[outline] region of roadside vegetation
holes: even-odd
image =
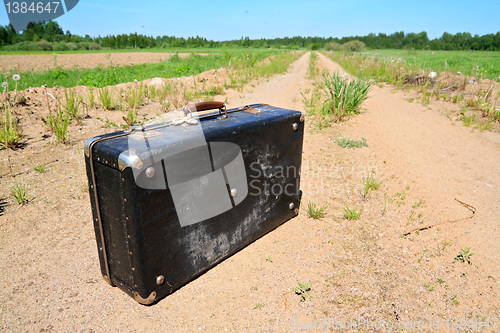
[[[238,70],[251,67],[260,61],[273,55],[283,54],[282,50],[239,50],[239,52],[232,52],[225,50],[220,54],[212,54],[204,56],[193,54],[183,59],[176,54],[161,62],[152,64],[144,64],[129,66],[112,66],[107,67],[99,66],[94,69],[76,69],[66,70],[57,65],[57,55],[54,55],[54,67],[44,72],[20,73],[23,78],[19,83],[18,88],[22,90],[31,87],[72,87],[82,85],[100,88],[127,82],[140,81],[154,77],[171,78],[195,75],[208,70],[224,67],[234,68]],[[274,65],[285,66],[285,62],[275,60]],[[267,68],[263,71],[276,71],[280,68],[271,69]],[[14,74],[16,70],[12,69],[8,75]],[[256,75],[266,74],[261,71]],[[10,91],[14,88],[9,86]]]
[[[336,143],[343,148],[354,149],[368,146],[366,139],[364,137],[360,140],[351,139],[344,137],[340,137],[336,139]]]
[[[0,148],[8,150],[17,146],[23,137],[22,129],[19,125],[19,121],[16,115],[16,108],[21,105],[25,104],[26,100],[22,95],[18,94],[18,83],[22,76],[16,74],[11,77],[6,77],[1,86],[5,93],[4,98],[0,103]],[[10,84],[13,88],[13,93],[7,92]],[[10,169],[10,155],[8,158]]]
[[[324,53],[338,63],[348,72],[376,83],[381,86],[385,84],[393,85],[397,88],[406,90],[411,89],[417,92],[416,100],[426,106],[433,101],[444,101],[457,104],[455,113],[448,115],[452,119],[462,121],[464,125],[484,130],[499,127],[500,119],[500,86],[492,80],[500,81],[500,55],[484,53],[484,58],[477,62],[473,56],[468,60],[452,61],[448,64],[442,55],[456,55],[464,51],[447,52],[439,53],[440,60],[436,64],[431,51],[422,51],[412,57],[408,56],[408,62],[404,57],[394,58],[395,57],[363,53],[329,52]],[[475,63],[482,63],[486,67],[480,67]],[[416,99],[412,97],[407,100],[412,102]],[[445,69],[452,72],[439,72]]]
[[[307,112],[312,115],[319,129],[329,126],[332,123],[340,122],[352,116],[360,113],[361,109],[361,104],[367,99],[371,84],[370,82],[362,79],[349,80],[348,76],[337,73],[323,72],[321,76],[319,74],[320,71],[317,65],[317,57],[316,53],[312,52],[310,57],[308,78],[313,81],[313,89],[302,92],[303,102]]]
[[[438,73],[443,72],[461,73],[468,76],[473,76],[481,79],[500,80],[500,52],[496,52],[463,50],[452,51],[446,50],[407,50],[387,49],[385,50],[370,50],[365,52],[366,55],[371,56],[383,57],[391,60],[399,60],[406,64],[407,67],[418,70],[423,70],[429,72],[434,71]]]
[[[321,219],[325,217],[326,217],[327,213],[326,211],[328,207],[328,204],[326,204],[319,206],[312,202],[309,202],[307,206],[306,212],[308,217],[315,219]]]
[[[97,119],[102,121],[104,127],[126,128],[130,126],[143,124],[157,114],[148,116],[140,111],[143,106],[153,103],[158,105],[157,115],[192,103],[214,99],[228,88],[242,89],[244,85],[252,80],[285,72],[291,63],[300,57],[302,53],[277,50],[262,50],[255,52],[241,51],[234,53],[226,51],[222,54],[215,54],[207,56],[192,55],[183,59],[175,55],[162,63],[133,66],[114,67],[85,70],[64,70],[59,67],[44,73],[13,74],[2,84],[5,98],[0,104],[0,149],[7,147],[13,149],[22,144],[23,135],[16,109],[26,104],[23,88],[39,86],[43,97],[40,101],[48,114],[41,115],[41,121],[46,131],[45,136],[54,136],[59,143],[71,144],[70,131],[72,126],[79,125],[89,116],[89,111],[99,108],[106,112],[99,115]],[[219,70],[224,65],[224,71],[220,73],[221,80],[208,83],[195,77],[186,83],[164,79],[196,74],[213,69]],[[145,85],[141,80],[158,76],[162,77],[161,85]],[[53,82],[50,87],[59,88],[63,86],[88,85],[88,92],[81,88],[48,89],[48,82]],[[113,116],[114,121],[109,120],[107,112],[122,112],[120,117]],[[125,88],[117,88],[112,85],[129,82]],[[124,121],[115,122],[117,118]]]
[[[360,113],[360,106],[368,97],[368,93],[370,89],[370,82],[360,79],[356,79],[349,81],[346,76],[341,76],[337,73],[325,73],[323,76],[323,80],[325,88],[325,100],[322,109],[322,115],[329,117],[332,121],[337,122],[341,121],[345,118]]]

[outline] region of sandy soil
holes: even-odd
[[[453,332],[473,330],[452,321],[463,319],[468,325],[489,322],[481,331],[499,331],[495,320],[500,314],[499,230],[500,166],[500,136],[494,133],[474,131],[448,119],[435,110],[405,100],[405,92],[374,86],[366,103],[364,113],[343,123],[319,131],[311,118],[306,119],[302,177],[303,203],[328,204],[328,216],[320,220],[308,219],[303,206],[299,215],[153,306],[145,307],[103,281],[100,275],[83,160],[83,144],[88,137],[107,131],[95,117],[104,115],[102,110],[92,110],[88,119],[72,129],[72,144],[66,147],[54,143],[53,138],[41,139],[43,132],[39,119],[43,106],[30,105],[22,110],[23,123],[32,125],[25,129],[32,134],[24,148],[12,153],[13,163],[17,176],[13,179],[6,175],[5,151],[0,152],[2,183],[0,195],[5,206],[0,221],[0,262],[2,269],[0,284],[0,331],[152,332],[234,331],[283,332],[315,326],[319,332],[329,324],[343,322],[343,327],[366,331],[425,331]],[[250,84],[241,92],[230,90],[215,99],[227,100],[229,107],[262,102],[303,111],[301,92],[312,88],[312,82],[307,79],[308,57],[307,53],[293,64],[287,73]],[[21,208],[11,202],[7,185],[16,181],[28,183],[32,201]],[[454,199],[473,205],[478,210],[473,218],[442,225],[403,237],[403,233],[417,227],[470,216],[471,212]],[[338,136],[367,139],[368,147],[352,150],[342,148],[334,142]],[[381,188],[362,199],[362,181],[372,171],[382,182]],[[312,282],[311,298],[302,303],[292,288],[308,281]],[[342,218],[342,209],[346,206],[363,210],[361,220],[349,221]],[[467,246],[474,252],[471,265],[453,260]],[[320,66],[330,71],[341,70],[340,66],[320,55]],[[47,163],[47,171],[41,174],[33,171],[33,164]]]
[[[55,55],[49,54],[27,55],[0,55],[0,72],[6,72],[12,69],[16,69],[20,72],[41,71],[47,70],[59,66],[65,69],[71,69],[76,66],[79,68],[94,68],[99,65],[106,67],[111,65],[115,66],[128,65],[135,65],[145,63],[155,63],[168,58],[173,54],[169,53],[134,52],[128,53],[97,53],[75,54],[59,54]],[[188,54],[178,54],[182,57],[188,56]]]

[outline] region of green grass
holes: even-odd
[[[500,52],[478,51],[452,51],[410,50],[370,50],[364,54],[379,56],[396,60],[400,59],[406,63],[410,68],[422,69],[428,71],[433,71],[437,72],[446,71],[455,73],[459,71],[466,75],[471,75],[480,78],[486,78],[500,81]]]
[[[247,64],[246,69],[254,74],[252,78],[261,77],[269,77],[273,75],[283,73],[287,71],[291,63],[298,59],[303,53],[301,52],[282,52],[278,53],[273,51],[272,55],[270,52],[269,56],[274,55],[268,59],[269,61],[259,63],[255,62],[255,66]],[[265,59],[260,57],[256,54],[256,62]],[[246,57],[243,53],[242,58]]]
[[[46,170],[46,166],[43,164],[39,164],[41,165],[36,165],[34,166],[34,170],[39,173],[44,173]]]
[[[314,88],[309,99],[307,95],[310,91],[308,88],[305,92],[301,92],[302,100],[303,104],[307,111],[314,114],[316,111],[317,105],[321,98],[321,92]]]
[[[145,88],[142,82],[138,85],[139,86],[129,88],[125,92],[124,97],[128,107],[132,109],[137,109],[144,101],[145,92]]]
[[[133,109],[128,110],[127,115],[127,116],[122,117],[126,125],[130,126],[135,125],[138,123],[138,118],[137,111],[135,108]]]
[[[258,54],[249,53],[245,53],[236,57],[229,55],[225,55],[230,57],[229,68],[236,70],[229,74],[230,82],[225,84],[224,88],[235,88],[240,91],[242,91],[244,85],[254,79],[258,78],[269,77],[276,74],[280,74],[286,72],[292,62],[298,59],[303,53],[299,52],[282,52],[269,57],[266,61],[258,61],[264,59],[259,59]]]
[[[115,66],[107,67],[99,66],[94,69],[76,69],[66,70],[58,66],[44,72],[38,72],[20,73],[23,78],[19,83],[18,89],[22,90],[31,87],[39,87],[43,85],[50,87],[72,87],[82,85],[100,88],[126,82],[139,81],[155,77],[171,78],[194,75],[216,68],[225,67],[250,67],[258,61],[262,60],[272,55],[286,53],[284,51],[268,49],[261,50],[247,49],[232,53],[226,49],[218,49],[220,54],[214,53],[204,56],[193,54],[185,58],[174,55],[161,62],[150,64],[150,63],[131,66]],[[279,71],[288,66],[282,62],[285,57],[256,69],[258,75]],[[12,68],[8,74],[15,73]],[[8,89],[14,89],[10,85]]]
[[[118,108],[118,106],[114,98],[114,93],[111,89],[111,91],[106,87],[98,89],[98,94],[99,100],[104,110],[114,110]]]
[[[343,148],[355,149],[356,148],[366,147],[368,146],[365,138],[364,137],[360,140],[357,140],[339,137],[336,141],[337,144]]]
[[[338,63],[347,71],[353,75],[369,79],[373,79],[378,82],[386,82],[390,84],[395,84],[403,80],[404,75],[409,72],[406,63],[400,60],[394,60],[389,58],[378,56],[363,54],[357,54],[338,52],[329,52],[325,54]]]
[[[464,126],[469,127],[470,127],[476,124],[477,122],[477,117],[476,115],[472,115],[468,116],[464,115],[460,117],[459,120],[463,122]]]
[[[416,203],[412,205],[412,208],[424,207],[425,205],[425,201],[424,199],[420,199],[420,200],[416,202]]]
[[[7,147],[12,148],[16,146],[20,141],[23,137],[22,131],[18,124],[18,120],[12,112],[10,107],[5,107],[5,105],[2,109],[3,111],[0,115],[0,148],[4,149]]]
[[[359,113],[362,102],[367,99],[371,84],[367,81],[359,79],[348,81],[346,77],[341,76],[337,73],[330,74],[326,73],[323,77],[324,84],[326,88],[325,93],[327,97],[324,104],[323,112],[333,117],[335,121],[341,121],[345,118]]]
[[[381,183],[374,175],[370,174],[365,178],[363,178],[363,196],[366,200],[366,197],[372,192],[370,191],[376,190],[380,188]]]
[[[446,51],[412,51],[390,50],[377,50],[370,53],[359,53],[353,54],[338,52],[326,52],[325,54],[338,63],[351,74],[381,83],[387,83],[393,85],[397,88],[405,88],[412,87],[422,94],[421,98],[416,99],[426,106],[434,100],[442,100],[454,103],[465,103],[465,107],[469,109],[473,114],[466,115],[462,113],[460,120],[464,122],[465,126],[474,127],[484,130],[490,129],[500,119],[500,111],[496,110],[497,96],[490,94],[492,88],[471,94],[465,91],[467,83],[471,76],[480,79],[488,78],[500,82],[500,52]],[[437,79],[432,80],[429,76],[431,71],[438,72],[447,71],[456,75],[451,78],[452,83]],[[455,89],[445,93],[441,90],[445,88],[455,87]],[[408,99],[411,103],[414,99]]]
[[[465,75],[500,81],[500,52],[476,51],[417,51],[395,50],[372,50],[368,52],[352,54],[339,52],[329,52],[325,54],[338,63],[346,70],[350,73],[365,78],[372,78],[379,82],[384,82],[397,85],[402,83],[406,74],[421,74],[422,70],[428,72],[433,71],[438,73],[443,71],[455,73],[459,72]]]
[[[265,306],[264,304],[260,303],[256,303],[253,308],[254,309],[260,309]]]
[[[79,106],[82,102],[83,100],[81,96],[73,90],[65,90],[64,95],[65,93],[65,100],[66,102],[64,106],[66,112],[70,117],[74,119],[78,119],[79,117]]]
[[[311,52],[309,62],[308,74],[308,78],[311,80],[315,80],[318,76],[320,72],[319,66],[318,68],[317,65],[318,56],[316,52]]]
[[[20,205],[23,205],[29,202],[28,201],[27,186],[25,185],[20,182],[13,185],[8,185],[11,189],[11,194],[16,202]]]
[[[90,109],[96,108],[95,107],[95,102],[94,89],[91,87],[89,87],[89,93],[87,99],[87,104]]]
[[[320,219],[326,217],[327,213],[326,212],[326,208],[327,210],[328,206],[327,204],[317,207],[315,203],[309,202],[307,206],[307,216],[314,219]]]
[[[350,220],[356,220],[360,218],[362,213],[362,209],[361,209],[358,211],[354,209],[350,209],[348,206],[348,204],[347,203],[345,208],[344,206],[344,218]]]
[[[71,120],[70,115],[66,113],[61,110],[54,116],[50,114],[48,118],[42,118],[42,122],[46,124],[46,125],[52,132],[56,137],[58,142],[65,144],[69,143],[68,127]]]

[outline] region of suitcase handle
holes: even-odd
[[[185,114],[194,112],[199,112],[214,109],[219,109],[219,113],[223,118],[227,118],[227,113],[225,105],[223,102],[215,101],[207,101],[205,102],[201,102],[184,107],[184,110]],[[224,112],[224,115],[222,115],[222,112]]]

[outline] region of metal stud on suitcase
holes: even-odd
[[[156,123],[89,139],[85,146],[85,156],[95,231],[102,274],[107,282],[120,288],[142,304],[151,304],[164,297],[286,221],[297,215],[300,202],[300,173],[304,125],[304,118],[301,112],[259,104],[228,110],[219,102],[203,102],[176,112],[181,116],[169,121],[162,117]],[[218,112],[198,113],[216,108]]]

